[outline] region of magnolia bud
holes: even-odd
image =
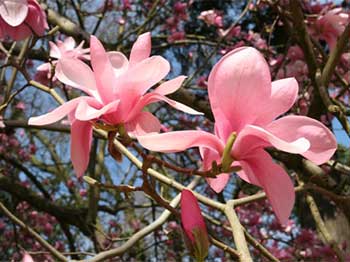
[[[181,216],[182,226],[185,234],[185,242],[189,250],[191,255],[199,262],[203,261],[208,254],[209,244],[209,240],[207,231],[205,223],[199,206],[196,198],[191,191],[184,189],[181,194]]]

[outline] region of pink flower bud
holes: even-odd
[[[209,243],[208,235],[205,223],[199,206],[196,198],[191,191],[187,190],[183,190],[181,194],[181,219],[183,228],[185,235],[185,241],[191,255],[196,258],[197,261],[204,261],[205,257],[208,255]]]

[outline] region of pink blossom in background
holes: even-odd
[[[19,1],[2,0],[0,3],[0,39],[10,39],[15,41],[22,40],[32,35],[33,31],[38,37],[43,35],[48,26],[46,19],[46,14],[41,8],[37,1],[33,0],[17,0]]]
[[[190,250],[190,253],[196,257],[198,261],[204,261],[204,258],[208,255],[209,242],[207,230],[204,219],[201,212],[198,202],[196,198],[190,190],[183,189],[181,193],[181,222],[184,230],[186,243]]]
[[[298,82],[293,78],[287,78],[271,82],[269,67],[262,55],[256,49],[249,47],[244,47],[233,50],[222,58],[214,67],[209,75],[208,84],[209,97],[212,111],[215,119],[215,130],[214,134],[198,130],[186,131],[178,131],[160,134],[151,134],[138,137],[140,144],[150,150],[161,152],[179,152],[191,147],[199,147],[203,162],[203,168],[206,170],[210,169],[213,161],[221,163],[223,150],[228,138],[234,131],[237,135],[230,156],[234,161],[231,166],[239,166],[243,169],[237,173],[246,182],[262,187],[265,191],[275,213],[281,223],[287,222],[294,203],[294,190],[293,183],[284,169],[275,163],[264,148],[273,147],[289,153],[300,154],[317,164],[321,164],[329,160],[335,151],[337,146],[334,135],[321,123],[311,118],[300,116],[287,116],[275,119],[280,115],[288,111],[296,101],[298,93]],[[213,190],[220,193],[229,181],[229,174],[221,174],[214,178],[206,179]]]
[[[51,71],[52,69],[51,64],[56,65],[59,59],[66,58],[74,58],[82,60],[90,60],[90,54],[89,56],[90,48],[83,48],[84,42],[83,40],[77,47],[75,40],[71,37],[67,37],[64,41],[58,40],[57,44],[53,42],[49,41],[50,49],[50,57],[54,59],[51,63],[44,63],[37,67],[37,71],[34,77],[36,81],[46,84],[49,83],[49,79],[51,79]],[[54,75],[52,81],[58,80]]]
[[[170,43],[172,43],[176,41],[185,39],[186,35],[185,32],[181,31],[172,31],[170,35],[167,37],[167,41]]]
[[[349,14],[345,12],[342,8],[335,8],[328,11],[324,11],[316,20],[309,18],[309,29],[311,34],[315,37],[322,40],[326,41],[330,49],[331,50],[335,48],[337,41],[338,37],[342,34],[346,26],[349,22]]]
[[[206,24],[210,26],[211,25],[218,27],[223,27],[223,19],[219,12],[215,10],[205,10],[207,11],[202,11],[198,17],[198,19],[203,20]]]
[[[25,252],[23,257],[22,262],[34,262],[34,261],[32,257],[29,253]]]
[[[161,127],[159,120],[149,112],[143,111],[144,107],[154,102],[163,101],[177,109],[192,114],[202,114],[165,96],[179,89],[185,77],[181,76],[165,82],[151,92],[145,93],[152,87],[165,77],[170,70],[170,63],[161,56],[150,56],[151,50],[151,36],[149,32],[139,36],[132,48],[129,60],[120,52],[106,52],[99,40],[92,35],[90,44],[91,60],[92,69],[77,58],[63,58],[58,61],[56,69],[56,77],[65,84],[84,91],[88,96],[78,97],[67,102],[46,115],[29,118],[29,125],[46,125],[57,121],[68,115],[71,126],[71,159],[76,173],[80,178],[86,170],[89,160],[89,153],[91,145],[93,123],[98,120],[110,125],[124,124],[126,131],[135,136],[152,132],[159,132]]]
[[[0,115],[0,128],[5,128],[5,125],[3,121],[3,116]]]
[[[302,82],[304,80],[308,77],[308,68],[305,62],[304,55],[302,50],[299,46],[295,45],[296,46],[291,46],[288,50],[287,55],[286,57],[288,62],[284,68],[280,68],[277,74],[277,78],[279,79],[287,77],[292,77],[297,78],[298,82]]]

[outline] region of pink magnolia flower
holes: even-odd
[[[223,27],[223,22],[222,17],[219,13],[218,11],[214,10],[205,10],[207,11],[202,11],[198,17],[198,19],[202,20],[208,25],[213,25],[219,27]]]
[[[310,28],[311,34],[320,39],[326,41],[330,49],[331,50],[335,48],[337,41],[338,37],[342,34],[346,26],[349,22],[349,14],[345,13],[341,8],[335,8],[328,11],[323,15],[319,16],[315,22],[311,24]]]
[[[77,47],[75,41],[73,37],[68,37],[63,41],[58,40],[56,45],[54,42],[49,41],[50,49],[50,57],[57,60],[52,61],[52,65],[56,65],[58,60],[64,58],[74,58],[84,60],[90,60],[90,55],[88,55],[91,49],[87,48],[83,49],[84,41],[82,41]],[[51,76],[51,63],[44,63],[37,67],[37,71],[34,79],[42,83],[47,83]],[[52,80],[55,81],[57,77],[53,76]]]
[[[208,235],[207,230],[204,219],[202,215],[198,202],[196,198],[190,190],[183,189],[181,193],[181,219],[182,225],[184,230],[186,243],[189,249],[191,254],[199,261],[204,261],[204,258],[208,255],[209,243]]]
[[[22,40],[30,36],[33,32],[37,35],[41,36],[48,27],[46,19],[46,14],[41,8],[37,1],[33,0],[0,0],[0,39],[10,38],[17,41]]]
[[[69,115],[71,127],[71,158],[76,174],[81,177],[88,166],[92,135],[92,124],[98,120],[110,125],[124,124],[126,131],[133,135],[137,135],[160,131],[161,125],[158,119],[149,112],[142,111],[145,106],[158,101],[163,101],[175,108],[191,114],[202,114],[165,96],[172,93],[180,87],[185,77],[181,76],[163,83],[153,91],[146,94],[147,91],[167,75],[170,69],[169,62],[160,56],[149,57],[151,50],[151,36],[149,32],[138,37],[132,48],[129,60],[120,52],[111,52],[107,53],[98,39],[92,35],[90,43],[91,63],[93,70],[79,59],[73,58],[63,58],[58,61],[56,69],[56,76],[61,82],[85,92],[89,96],[82,96],[71,100],[45,115],[28,119],[30,125],[46,125],[57,121]]]
[[[213,68],[208,79],[208,88],[210,101],[215,120],[215,134],[198,130],[194,131],[179,131],[160,134],[151,134],[138,137],[139,142],[147,149],[162,152],[179,152],[191,147],[199,147],[203,161],[204,170],[210,169],[213,161],[221,163],[224,148],[230,136],[234,131],[237,135],[231,151],[232,166],[241,166],[242,170],[237,173],[243,180],[261,187],[264,189],[275,213],[282,224],[287,221],[294,203],[294,188],[291,180],[283,168],[276,164],[264,149],[272,146],[283,151],[302,155],[317,164],[321,164],[329,160],[335,151],[337,146],[334,136],[324,125],[313,119],[302,116],[287,116],[274,120],[280,115],[288,111],[297,99],[298,89],[297,81],[293,78],[287,78],[272,82],[268,65],[263,57],[256,49],[249,47],[244,47],[233,50],[222,58]],[[222,173],[215,178],[206,179],[216,192],[222,191],[229,179],[229,174]]]

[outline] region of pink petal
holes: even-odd
[[[220,123],[224,121],[228,121],[233,129],[229,132],[235,131],[239,132],[246,124],[252,124],[255,120],[262,112],[261,110],[271,94],[271,81],[269,67],[264,58],[256,49],[249,47],[238,48],[230,52],[222,58],[214,67],[209,75],[208,84],[208,88],[211,107],[215,118],[215,123]]]
[[[263,187],[275,213],[281,224],[285,224],[287,222],[293,208],[295,197],[295,193],[293,184],[290,178],[283,168],[273,162],[272,158],[265,151],[260,149],[255,152],[246,159],[240,162],[246,176],[252,178],[253,181],[257,181],[259,186]],[[238,172],[238,176],[242,174],[242,172]]]
[[[81,121],[86,121],[99,118],[101,116],[116,111],[120,102],[119,100],[116,100],[104,106],[103,106],[97,101],[90,101],[87,103],[88,101],[82,100],[78,105],[75,114],[75,118]]]
[[[183,112],[195,115],[203,115],[203,113],[197,111],[181,103],[177,102],[174,100],[168,98],[163,95],[153,92],[152,92],[143,96],[137,103],[129,113],[127,120],[131,119],[142,110],[145,106],[159,101],[163,101],[167,103],[173,107]]]
[[[73,50],[75,48],[76,44],[76,43],[73,37],[67,37],[63,42],[62,46],[66,51],[69,50]]]
[[[34,262],[34,261],[32,257],[29,253],[25,252],[23,258],[22,257],[22,262]]]
[[[28,6],[29,8],[27,17],[25,20],[25,24],[29,25],[27,26],[26,26],[31,33],[32,33],[32,29],[34,31],[36,35],[42,36],[48,27],[46,15],[44,11],[36,0],[28,0]]]
[[[50,57],[58,59],[61,58],[61,52],[59,48],[54,42],[50,41],[49,43],[50,49]]]
[[[272,89],[271,96],[263,109],[261,109],[263,113],[261,114],[255,122],[256,125],[265,125],[269,123],[275,119],[280,115],[288,111],[292,107],[295,102],[297,98],[298,92],[298,82],[293,78],[286,78],[272,82]]]
[[[218,164],[222,163],[221,162],[221,155],[216,151],[214,151],[208,148],[200,148],[201,158],[202,156],[203,162],[203,170],[209,170],[212,168],[212,164],[214,161]],[[224,189],[228,182],[230,178],[230,174],[224,173],[223,173],[214,178],[206,178],[206,180],[210,187],[217,193],[219,193]]]
[[[120,52],[112,51],[107,53],[108,56],[114,71],[116,77],[120,76],[122,74],[127,71],[129,62],[128,61],[126,57]]]
[[[104,103],[108,103],[113,101],[114,99],[113,93],[113,89],[117,82],[112,65],[106,52],[103,46],[99,40],[95,36],[91,36],[90,41],[90,48],[91,62],[95,77],[98,91]]]
[[[40,65],[35,69],[38,71],[49,71],[51,67],[51,64],[49,63],[45,63]]]
[[[58,61],[56,68],[56,72],[55,76],[63,83],[70,86],[80,89],[88,94],[100,99],[97,91],[94,73],[92,71],[89,66],[84,63],[78,59],[70,58],[63,58]]]
[[[218,152],[222,152],[224,147],[221,141],[215,136],[209,133],[202,131],[178,131],[160,134],[151,134],[143,136],[138,136],[137,138],[140,144],[144,147],[150,150],[160,152],[168,153],[184,151],[185,150],[192,147],[201,147],[210,148]]]
[[[178,90],[181,86],[183,81],[185,80],[186,76],[179,76],[171,80],[167,81],[163,83],[153,91],[162,95],[167,95],[173,93]]]
[[[130,65],[133,66],[136,64],[149,57],[151,52],[151,34],[148,32],[139,36],[135,42],[131,50],[130,57]]]
[[[218,177],[215,178],[206,178],[206,180],[210,187],[217,193],[219,193],[223,191],[223,190],[226,186],[229,181],[230,177],[230,174],[226,173],[222,173],[216,176]]]
[[[301,137],[306,138],[310,143],[310,148],[305,152],[300,154],[317,164],[322,164],[329,160],[337,149],[337,143],[335,138],[331,131],[325,126],[320,122],[311,118],[306,117],[302,116],[287,116],[281,118],[274,121],[266,127],[266,130],[274,134],[280,138],[287,141],[292,141]]]
[[[118,78],[118,86],[115,91],[117,94],[121,94],[124,92],[132,92],[138,95],[142,95],[149,89],[163,79],[167,75],[170,70],[170,65],[168,61],[163,58],[159,56],[153,56],[138,63],[127,71],[127,72]]]
[[[2,3],[0,1],[0,16],[4,19],[6,23],[13,27],[20,25],[24,21],[27,16],[28,12],[28,5],[27,0],[3,0]]]
[[[306,152],[310,147],[310,142],[305,138],[300,136],[293,139],[287,138],[283,136],[278,136],[281,134],[274,132],[270,132],[270,128],[269,130],[256,126],[248,125],[240,132],[234,144],[233,150],[233,154],[236,159],[240,159],[244,158],[246,154],[250,154],[254,149],[259,148],[273,146],[278,149],[287,152],[297,154],[301,154]]]
[[[137,137],[138,136],[142,136],[147,134],[156,132],[157,133],[160,131],[161,125],[158,119],[153,115],[149,112],[141,112],[132,121],[126,123],[125,126],[126,130],[132,135]]]
[[[73,99],[63,104],[57,108],[47,114],[35,117],[31,117],[28,121],[29,126],[30,125],[35,125],[40,126],[50,124],[56,122],[60,120],[66,116],[74,110],[75,110],[79,102],[80,102],[84,99],[89,98],[87,97],[79,97],[74,99]]]
[[[71,158],[74,170],[77,176],[80,177],[83,175],[87,168],[89,163],[89,158],[92,139],[92,127],[90,123],[91,122],[87,122],[76,120],[71,123]]]

